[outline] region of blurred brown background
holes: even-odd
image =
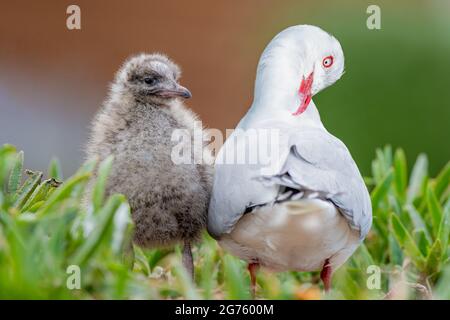
[[[424,78],[410,71],[416,63],[426,64],[423,70],[431,70],[427,64],[441,68],[443,83],[436,87],[444,93],[449,84],[449,34],[446,30],[442,55],[415,61],[403,60],[420,45],[405,39],[414,29],[436,33],[436,21],[448,21],[448,5],[433,1],[426,3],[418,1],[412,6],[410,1],[395,5],[382,1],[382,31],[368,31],[365,25],[367,6],[374,1],[322,1],[318,2],[262,0],[233,1],[117,0],[61,0],[29,1],[17,0],[0,3],[0,143],[11,143],[25,151],[27,166],[44,170],[52,156],[60,157],[66,175],[72,173],[82,161],[82,150],[90,120],[107,93],[108,84],[124,59],[135,53],[157,51],[166,53],[183,67],[182,83],[192,91],[194,97],[186,103],[199,114],[207,126],[221,129],[234,128],[251,103],[256,65],[262,50],[274,35],[289,25],[307,23],[320,25],[340,39],[347,59],[347,75],[335,87],[317,97],[316,103],[321,111],[326,126],[346,143],[363,169],[367,173],[375,147],[388,143],[410,146],[406,151],[412,156],[423,150],[436,158],[438,167],[450,157],[448,145],[449,94],[440,97],[436,117],[442,124],[425,120],[420,108],[429,97],[415,96],[409,91],[429,91],[425,83],[418,89],[405,82]],[[81,30],[66,30],[66,7],[74,3],[81,7]],[[398,104],[386,106],[389,113],[393,110],[393,119],[376,106],[393,103],[389,95],[404,95]],[[397,65],[392,61],[400,61],[403,72],[391,72]],[[366,80],[383,79],[374,85],[364,85]],[[448,149],[433,145],[437,140],[446,144]],[[404,25],[395,24],[397,17],[403,17]],[[392,44],[394,40],[400,45],[395,53]],[[417,41],[427,46],[422,34]],[[402,128],[395,128],[396,123],[403,123]],[[386,60],[386,73],[381,73]],[[416,139],[417,129],[423,132]],[[435,91],[436,84],[428,84]],[[348,103],[355,98],[355,104]],[[408,12],[412,15],[405,20]],[[402,85],[394,89],[396,83]]]

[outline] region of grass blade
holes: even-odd
[[[434,243],[432,247],[430,248],[429,253],[426,259],[426,274],[430,276],[439,271],[440,267],[440,263],[443,251],[442,249],[442,245],[440,239],[437,239]]]
[[[25,212],[26,211],[30,208],[34,206],[34,204],[41,201],[47,197],[47,195],[51,189],[56,187],[60,185],[59,184],[58,182],[52,178],[44,181],[36,188],[28,199],[23,206],[21,210],[21,212]]]
[[[381,201],[385,198],[388,193],[392,183],[393,177],[393,171],[391,168],[383,179],[375,188],[371,193],[371,197],[373,209],[375,211],[377,210],[379,206]]]
[[[59,161],[57,158],[53,158],[50,163],[48,169],[48,178],[52,178],[58,181],[63,181],[63,176],[60,162]]]
[[[419,268],[424,266],[424,257],[414,241],[413,237],[411,235],[401,222],[398,216],[392,213],[391,218],[391,223],[392,227],[395,237],[400,245],[400,246],[404,248],[407,254],[415,261]]]
[[[104,195],[106,186],[107,178],[111,169],[114,157],[110,156],[100,163],[98,171],[98,176],[93,190],[92,199],[93,207],[95,212],[102,206],[104,199]]]
[[[445,192],[445,191],[449,189],[450,185],[450,162],[448,162],[438,175],[435,181],[435,184],[434,191],[436,195],[437,199],[440,199],[441,197]]]
[[[389,234],[388,238],[389,244],[389,253],[390,259],[394,265],[402,265],[403,259],[403,253],[400,247],[399,246],[398,241],[396,241],[393,235]]]
[[[11,145],[6,144],[0,147],[0,190],[3,190],[4,182],[5,177],[6,177],[9,172],[9,170],[12,158],[15,153],[16,149]]]
[[[69,197],[74,189],[79,186],[81,182],[87,181],[91,175],[88,173],[83,174],[75,175],[66,182],[54,192],[52,194],[48,199],[46,203],[45,208],[37,213],[38,215],[42,216],[47,214],[53,207],[56,204],[62,200]]]
[[[104,240],[111,225],[115,214],[120,205],[126,201],[124,196],[120,195],[113,195],[107,202],[98,214],[98,220],[97,227],[93,230],[84,243],[77,251],[74,255],[72,259],[72,263],[80,266],[86,263],[90,257],[94,254],[96,250]]]
[[[441,221],[443,213],[442,209],[436,196],[431,186],[431,184],[428,184],[427,193],[427,201],[428,211],[430,215],[431,220],[434,233],[435,234],[437,234]]]
[[[437,239],[440,240],[443,248],[447,248],[449,239],[450,229],[450,200],[448,200],[442,212],[443,212],[439,226],[437,235]]]
[[[223,260],[224,270],[224,283],[226,288],[227,294],[227,299],[236,299],[241,300],[246,299],[250,299],[250,291],[249,287],[244,284],[249,284],[245,277],[242,269],[239,265],[239,261],[235,258],[229,255],[225,255]]]
[[[148,256],[147,260],[150,268],[152,270],[155,268],[160,261],[172,252],[172,250],[165,248],[156,248],[158,249],[153,249]]]
[[[176,264],[173,269],[175,274],[177,278],[177,283],[182,295],[187,299],[192,300],[200,300],[200,297],[193,282],[192,281],[186,270],[182,265],[178,264]]]
[[[126,201],[123,202],[116,211],[113,220],[113,232],[111,242],[111,248],[115,254],[120,254],[126,249],[126,245],[131,241],[132,235],[133,224],[130,211],[130,207]]]
[[[24,160],[24,155],[23,151],[20,151],[17,155],[12,170],[10,174],[8,185],[8,193],[12,196],[14,197],[16,193],[19,188],[22,177],[23,164]]]
[[[395,181],[395,185],[397,193],[403,203],[403,201],[405,197],[405,193],[407,188],[407,167],[406,158],[403,150],[401,149],[397,149],[394,156],[394,163]]]
[[[450,264],[448,264],[445,269],[444,271],[443,269],[442,275],[439,280],[434,291],[434,298],[444,300],[450,300],[450,284],[449,286],[450,280]]]
[[[428,157],[424,154],[420,154],[417,159],[415,163],[410,177],[410,181],[407,192],[407,203],[412,203],[415,198],[420,195],[421,188],[424,180],[428,174]]]
[[[25,182],[18,192],[13,205],[16,208],[21,208],[23,205],[31,195],[37,186],[41,183],[42,177],[43,176],[42,172],[36,172],[28,171],[27,173],[32,175],[25,181]]]
[[[419,230],[416,237],[419,250],[420,250],[424,257],[428,255],[431,244],[426,235],[424,230]]]
[[[423,230],[427,238],[430,243],[432,240],[430,234],[425,221],[424,220],[422,216],[413,205],[406,205],[405,208],[407,212],[408,212],[414,227],[414,231],[418,231]]]

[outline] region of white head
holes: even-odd
[[[266,47],[261,57],[258,65],[253,106],[260,111],[265,111],[273,114],[283,112],[285,116],[298,117],[306,116],[309,112],[305,112],[310,104],[312,96],[337,81],[344,72],[344,56],[340,44],[335,38],[318,27],[307,25],[299,25],[287,28],[278,34]]]

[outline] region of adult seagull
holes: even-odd
[[[215,174],[212,197],[209,208],[208,231],[225,249],[248,262],[253,295],[255,288],[255,274],[259,265],[278,271],[320,271],[325,290],[330,290],[332,273],[349,258],[368,233],[372,220],[370,196],[359,171],[344,143],[329,133],[323,125],[312,97],[338,80],[344,72],[344,55],[338,40],[318,27],[306,25],[288,27],[276,36],[265,49],[258,63],[253,104],[234,132],[227,140],[219,152],[215,164]]]

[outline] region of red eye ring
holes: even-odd
[[[334,59],[332,55],[325,57],[322,62],[323,67],[328,68],[332,66],[333,64]]]

